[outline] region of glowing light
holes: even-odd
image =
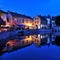
[[[24,40],[32,41],[30,40],[32,40],[32,37],[30,36],[28,38],[27,36]]]
[[[26,26],[32,26],[32,24],[30,23],[25,23]]]
[[[38,34],[38,37],[40,37],[40,34]]]
[[[13,46],[15,42],[13,39],[12,41],[8,41],[6,45],[10,44],[8,45]]]

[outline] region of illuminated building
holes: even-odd
[[[47,27],[47,21],[45,17],[40,15],[38,15],[34,17],[34,20],[33,25],[37,27],[35,28],[42,29],[43,29]]]
[[[25,26],[21,28],[26,29],[46,29],[47,27],[47,20],[45,16],[38,15],[33,18],[32,18],[29,16],[28,16],[14,12],[8,11],[9,12],[5,12],[1,10],[0,11],[0,15],[1,17],[6,23],[5,27],[15,27],[15,28],[23,26]]]
[[[3,26],[8,26],[9,27],[13,26],[17,27],[18,25],[22,26],[20,25],[25,25],[26,30],[27,28],[32,29],[33,27],[32,28],[33,24],[32,26],[33,19],[29,16],[28,16],[14,12],[9,11],[7,12],[2,11],[4,10],[0,10],[0,16],[6,23],[7,24]]]
[[[26,28],[32,29],[32,23],[33,19],[30,17],[25,15],[19,14],[15,12],[8,11],[8,15],[7,15],[10,22],[11,20],[12,25],[14,22],[15,27],[16,26],[20,24],[21,25],[25,25],[25,29]]]

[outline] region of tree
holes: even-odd
[[[60,16],[58,16],[57,15],[56,20],[55,22],[57,26],[60,26]]]

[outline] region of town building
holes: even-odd
[[[33,24],[36,28],[40,29],[44,29],[47,28],[47,21],[45,17],[40,15],[36,15],[38,16],[35,16],[33,20],[34,20]]]
[[[52,27],[52,28],[56,26],[55,20],[56,22],[56,17],[54,15],[52,18],[52,23],[51,21]]]
[[[32,24],[33,20],[30,16],[22,15],[24,14],[19,14],[15,12],[8,11],[8,15],[7,15],[9,23],[10,21],[12,25],[13,24],[15,26],[20,26],[23,25],[27,30],[27,28],[32,29]]]
[[[28,16],[14,12],[9,11],[7,12],[6,12],[2,10],[0,10],[0,16],[3,21],[5,21],[6,24],[1,26],[8,27],[19,27],[17,26],[22,27],[25,29],[33,29],[33,18],[32,18],[29,16]]]
[[[52,20],[50,15],[46,16],[44,17],[46,17],[48,29],[51,29],[52,25],[52,23],[51,25]]]
[[[25,14],[20,14],[15,12],[11,12],[11,11],[6,12],[2,10],[0,10],[0,16],[3,20],[4,22],[5,20],[6,24],[2,26],[7,27],[12,27],[17,28],[18,27],[24,29],[46,29],[51,27],[51,17],[49,16],[45,17],[47,16],[44,16],[38,15],[33,18],[32,18],[29,16],[23,15]]]

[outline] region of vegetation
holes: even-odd
[[[57,26],[60,26],[60,16],[58,16],[57,15],[56,20],[55,22]]]

